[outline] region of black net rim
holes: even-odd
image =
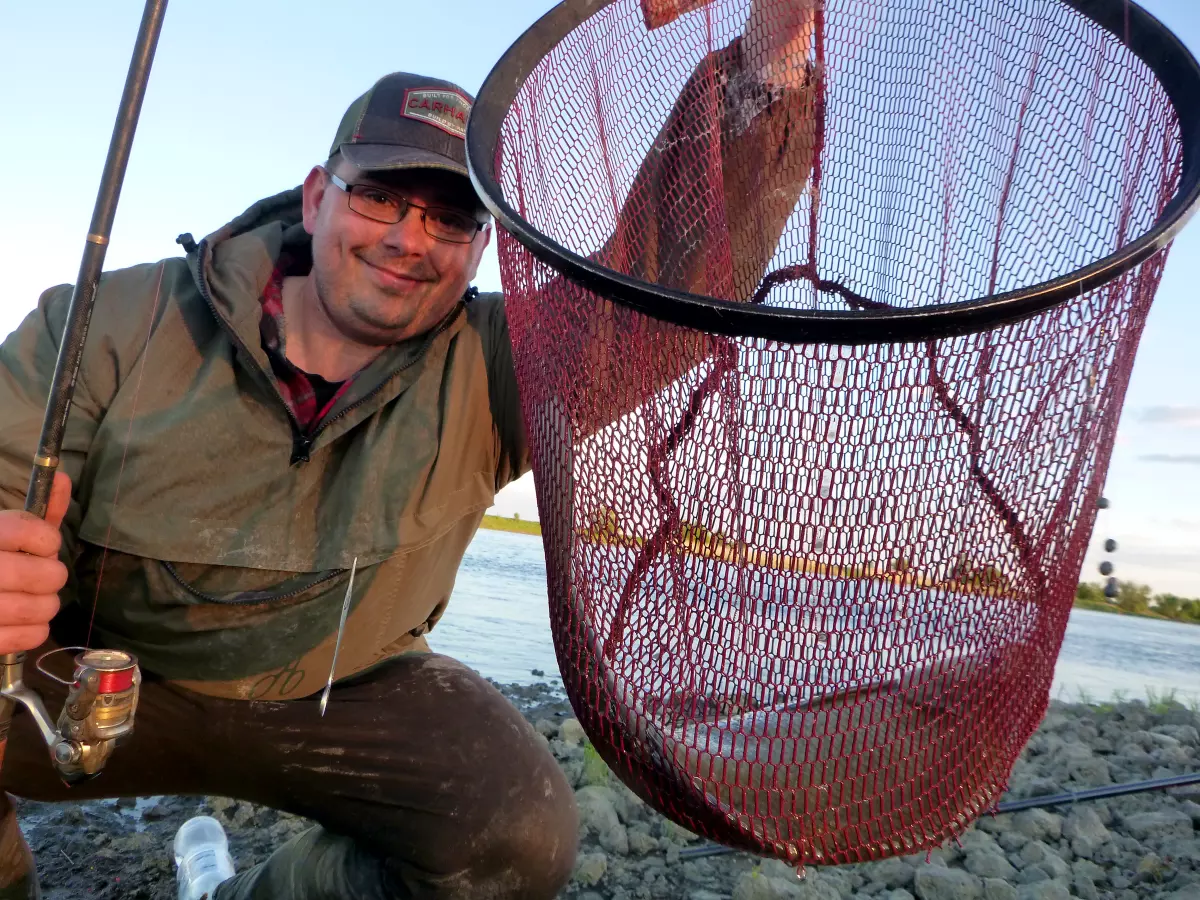
[[[1122,40],[1156,76],[1178,115],[1183,152],[1179,188],[1152,228],[1109,256],[1057,278],[1025,288],[966,301],[906,309],[806,310],[728,301],[648,283],[607,268],[570,251],[536,229],[506,202],[494,174],[495,156],[505,115],[534,68],[569,32],[615,0],[565,0],[536,21],[503,55],[483,82],[469,119],[465,143],[469,174],[479,196],[503,228],[543,262],[593,292],[659,320],[710,333],[794,343],[863,344],[917,342],[980,332],[1029,318],[1112,281],[1166,247],[1200,206],[1200,64],[1179,39],[1150,13],[1130,0],[1059,0]]]

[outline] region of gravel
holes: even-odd
[[[577,900],[963,900],[1137,900],[1141,898],[1200,900],[1200,785],[981,818],[956,841],[927,853],[870,863],[806,869],[802,878],[786,864],[739,853],[700,859],[680,858],[681,850],[704,842],[656,813],[613,776],[593,750],[559,690],[547,684],[500,687],[544,737],[576,790],[581,813],[580,850],[574,876],[561,897]],[[170,847],[175,830],[191,815],[210,813],[225,823],[238,869],[253,865],[310,823],[297,817],[221,797],[156,797],[57,805],[18,801],[18,814],[38,860],[46,900],[173,900],[175,889]],[[1176,703],[1148,706],[1140,701],[1092,705],[1055,702],[1015,766],[1006,800],[1200,770],[1200,715]]]

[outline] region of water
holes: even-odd
[[[503,683],[561,682],[550,633],[542,542],[537,537],[481,529],[466,554],[447,613],[428,639],[434,650],[457,657],[486,676]],[[1183,702],[1200,703],[1200,626],[1129,617],[1076,609],[1071,613],[1052,688],[1053,696],[1066,700],[1102,701],[1117,698],[1150,698],[1172,693]]]

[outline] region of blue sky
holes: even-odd
[[[531,1],[319,4],[294,0],[175,0],[169,8],[107,258],[108,269],[178,254],[173,238],[185,230],[199,237],[223,224],[257,199],[299,183],[311,165],[322,160],[344,108],[380,75],[393,70],[417,71],[450,79],[475,92],[495,60],[551,3]],[[63,0],[54,4],[7,4],[0,36],[0,173],[0,335],[15,327],[47,286],[73,281],[142,5],[134,0],[104,3]],[[1114,558],[1119,576],[1200,597],[1200,306],[1195,300],[1200,277],[1200,220],[1177,239],[1141,345],[1108,478],[1111,509],[1101,513],[1093,544],[1114,536],[1122,546]],[[1144,5],[1177,33],[1194,52],[1200,52],[1200,5],[1193,0],[1145,0]],[[532,485],[527,477],[505,491],[497,500],[498,512],[535,516]],[[484,289],[500,288],[494,257],[488,256],[477,283]],[[1098,581],[1093,551],[1082,574]]]

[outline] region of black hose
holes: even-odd
[[[995,814],[1009,813],[1031,808],[1061,805],[1187,785],[1200,782],[1200,771],[1181,775],[1104,786],[1078,791],[1006,801],[999,804],[991,812]],[[694,859],[743,852],[717,844],[706,844],[700,846],[682,849],[679,854],[679,859]]]

